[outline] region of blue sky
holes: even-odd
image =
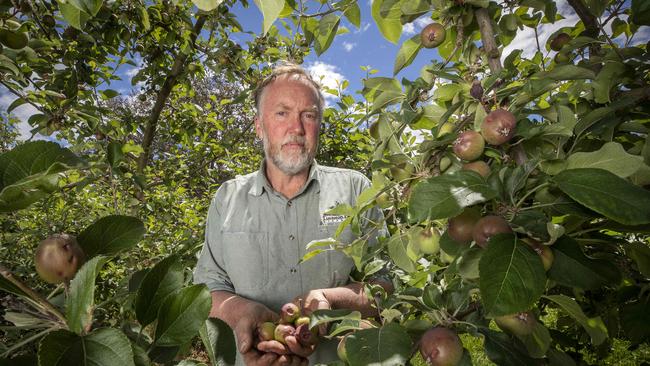
[[[303,66],[312,72],[317,77],[323,76],[322,83],[330,87],[336,87],[336,81],[348,80],[350,85],[345,92],[361,99],[356,93],[362,88],[361,81],[366,74],[359,66],[368,66],[379,71],[374,76],[392,77],[393,64],[401,43],[416,34],[431,21],[426,15],[405,26],[399,44],[393,44],[384,39],[371,16],[370,4],[372,0],[359,0],[361,11],[361,27],[358,29],[344,20],[344,24],[351,32],[337,36],[329,49],[319,57],[314,52],[306,58]],[[262,14],[251,0],[250,6],[245,8],[238,4],[231,9],[246,32],[262,33]],[[540,42],[544,42],[551,34],[561,27],[574,25],[579,19],[565,0],[559,0],[557,2],[558,12],[566,18],[553,24],[545,25],[538,28]],[[524,28],[503,52],[502,57],[506,56],[515,49],[523,49],[523,57],[532,57],[535,51],[535,32],[530,28]],[[433,59],[440,59],[436,50],[422,49],[413,63],[398,74],[397,79],[404,77],[413,80],[418,77],[421,68]],[[132,89],[136,94],[139,89],[131,86],[130,80],[137,70],[125,64],[117,71],[122,81],[114,82],[108,87],[119,91],[124,95],[130,94]],[[27,120],[35,111],[30,105],[25,105],[14,110],[14,115],[23,121]],[[0,108],[7,108],[16,97],[0,86]],[[645,43],[650,39],[650,27],[641,27],[632,44]],[[24,122],[19,126],[24,138],[29,137],[29,126]],[[246,34],[232,36],[242,40],[251,39]]]

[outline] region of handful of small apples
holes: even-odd
[[[263,323],[258,329],[258,336],[260,341],[266,341],[275,340],[286,345],[286,337],[293,335],[302,346],[312,346],[318,343],[317,332],[309,329],[310,318],[306,316],[301,316],[300,308],[295,303],[288,303],[282,306],[281,310],[279,323],[269,322]]]

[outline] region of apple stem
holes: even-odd
[[[0,265],[0,273],[2,276],[21,290],[26,294],[32,305],[37,305],[38,310],[42,311],[45,310],[56,317],[64,324],[66,324],[66,319],[64,315],[49,302],[43,298],[29,287],[16,278],[6,267]]]

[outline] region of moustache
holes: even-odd
[[[282,143],[282,145],[284,145],[294,143],[305,145],[306,139],[304,136],[299,136],[295,135],[293,136],[289,136],[284,139]]]

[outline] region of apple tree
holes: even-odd
[[[392,294],[368,285],[380,315],[371,321],[344,310],[316,313],[310,326],[331,323],[329,337],[341,337],[340,358],[351,365],[427,363],[435,365],[472,364],[469,343],[478,340],[485,355],[495,364],[577,364],[608,356],[615,340],[625,340],[632,350],[648,343],[650,324],[648,225],[650,221],[650,139],[648,135],[648,49],[640,40],[643,26],[650,25],[650,8],[641,0],[567,0],[578,21],[546,37],[537,30],[562,18],[553,0],[373,0],[370,15],[385,38],[398,45],[404,26],[422,17],[432,24],[397,46],[393,76],[379,76],[369,69],[359,102],[341,90],[325,90],[339,101],[324,112],[323,162],[370,169],[373,186],[360,196],[356,205],[334,208],[349,218],[342,224],[360,233],[362,213],[377,204],[384,209],[385,221],[372,224],[389,229],[390,236],[369,247],[366,236],[348,244],[331,241],[310,244],[313,256],[324,250],[342,250],[354,259],[359,280],[383,271],[396,287]],[[289,0],[254,0],[264,17],[263,30],[243,46],[231,36],[244,30],[229,10],[237,1],[54,1],[4,0],[0,2],[0,85],[16,97],[6,112],[30,105],[35,111],[28,121],[33,131],[61,142],[31,141],[13,145],[16,131],[3,125],[0,164],[0,214],[3,245],[0,290],[11,295],[3,298],[3,342],[0,348],[0,363],[22,364],[82,364],[91,359],[103,365],[193,364],[184,358],[198,334],[212,363],[231,363],[235,353],[232,335],[222,322],[207,319],[211,300],[205,287],[189,285],[189,269],[200,246],[201,226],[210,193],[225,179],[255,166],[247,96],[268,69],[268,64],[285,58],[300,63],[308,53],[323,54],[346,25],[360,27],[363,3],[352,0],[308,2]],[[10,256],[35,238],[54,261],[34,258],[44,279],[59,284],[53,289],[14,263],[25,256]],[[141,88],[131,98],[110,87],[126,64],[136,67],[131,82]],[[396,77],[423,52],[433,59],[414,81]],[[533,32],[532,53],[517,50],[504,54],[505,47],[523,32]],[[67,236],[33,235],[46,223],[48,233]]]
[[[578,21],[543,38],[538,30],[563,18],[554,1],[422,0],[416,1],[374,0],[370,14],[384,37],[397,45],[403,26],[423,16],[433,23],[399,45],[394,64],[394,76],[368,77],[363,82],[368,112],[358,119],[358,124],[371,123],[369,130],[376,144],[371,160],[373,186],[361,195],[355,207],[336,207],[335,212],[349,216],[343,224],[360,233],[361,214],[375,204],[385,208],[385,222],[392,235],[371,248],[364,236],[352,243],[314,242],[309,257],[324,250],[342,250],[353,258],[362,278],[387,267],[396,290],[391,294],[370,286],[381,320],[379,326],[360,330],[358,313],[335,325],[331,335],[345,334],[345,361],[351,365],[408,363],[418,348],[424,361],[434,365],[471,364],[471,358],[455,334],[480,340],[487,358],[500,365],[587,363],[589,354],[603,359],[612,349],[613,339],[625,340],[632,350],[646,343],[650,335],[650,300],[648,296],[650,200],[650,139],[648,135],[649,53],[640,27],[650,25],[650,8],[643,2],[569,0],[567,10],[578,15]],[[358,27],[360,8],[355,1],[339,1],[320,13],[310,14],[304,3],[296,3],[292,19],[300,24],[316,54],[326,51],[344,20]],[[421,69],[418,79],[395,78],[420,53],[429,53],[433,61]],[[505,55],[503,51],[521,32],[533,33],[530,53],[517,48]]]

